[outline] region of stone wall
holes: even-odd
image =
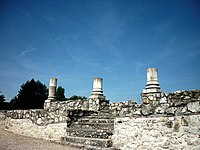
[[[59,113],[66,112],[66,110],[72,110],[76,109],[87,110],[89,109],[89,101],[85,100],[79,100],[71,101],[73,100],[68,100],[66,101],[53,101],[46,103],[45,101],[44,105],[44,109],[50,112],[60,111],[59,112]]]
[[[200,149],[200,90],[193,90],[191,91],[178,91],[173,93],[165,94],[167,93],[154,94],[146,96],[146,102],[139,106],[131,102],[117,103],[111,104],[110,108],[114,114],[118,116],[115,120],[113,140],[114,146],[115,148],[119,148],[123,150],[135,149],[140,150],[151,150],[155,149],[159,150],[166,149],[179,149],[190,150],[188,149],[196,150]]]
[[[153,94],[143,95],[143,101],[146,102],[141,105],[138,105],[137,103],[133,101],[123,102],[111,103],[109,106],[110,111],[113,115],[118,116],[138,116],[159,115],[163,115],[161,116],[168,115],[182,115],[187,114],[185,115],[191,114],[200,113],[200,90],[192,90],[190,91],[177,91],[173,93],[159,93]]]
[[[84,116],[90,115],[101,110],[111,113],[115,120],[113,140],[114,146],[121,149],[175,149],[199,149],[200,133],[200,90],[194,90],[190,91],[179,91],[172,93],[162,93],[143,95],[144,104],[140,105],[133,101],[110,103],[109,105],[108,101],[103,101],[94,99],[90,99],[86,101],[81,100],[73,101],[53,101],[44,104],[44,109],[32,110],[20,110],[2,111],[6,119],[6,130],[19,134],[32,137],[59,141],[61,137],[64,137],[66,133],[66,128],[73,122]]]
[[[115,116],[128,116],[141,115],[141,109],[140,107],[136,102],[132,101],[128,101],[126,102],[119,102],[111,103],[109,106],[109,112],[113,114]]]
[[[0,117],[4,119],[5,129],[14,133],[37,138],[42,139],[57,141],[60,141],[61,137],[64,137],[66,133],[66,127],[70,125],[73,121],[75,121],[79,118],[90,114],[94,112],[88,110],[89,106],[89,101],[78,100],[76,101],[72,101],[58,102],[60,101],[51,102],[50,105],[45,104],[45,109],[41,109],[19,110],[15,110],[1,111],[0,113]]]
[[[59,101],[55,101],[45,102],[44,105],[44,109],[52,112],[53,111],[61,111],[61,113],[66,111],[67,110],[82,110],[97,111],[103,109],[107,107],[109,102],[108,100],[103,100],[96,98],[90,98],[87,100],[77,100],[73,101],[75,100]]]
[[[122,117],[116,118],[115,123],[114,135],[112,136],[114,147],[124,150],[136,149],[137,150],[155,150],[153,149],[160,150],[166,149],[187,150],[200,150],[200,114],[196,115],[182,116],[160,117]]]
[[[31,120],[27,119],[17,119],[7,118],[5,122],[5,130],[10,131],[8,132],[13,132],[13,133],[35,138],[49,140],[53,141],[57,141],[59,142],[61,137],[66,135],[66,131],[65,133],[66,127],[66,123],[57,123],[45,125],[38,125],[32,122]]]
[[[58,111],[49,111],[41,109],[35,109],[33,110],[14,110],[6,111],[5,113],[7,118],[18,119],[27,119],[31,121],[33,123],[37,125],[45,125],[57,123],[65,123],[67,119],[68,115],[68,112],[62,113]]]
[[[3,111],[7,118],[8,117],[14,119],[28,119],[32,121],[34,123],[38,125],[45,125],[59,123],[68,123],[66,122],[70,120],[70,118],[69,116],[73,116],[71,115],[77,116],[78,113],[82,114],[84,111],[84,114],[92,112],[98,108],[99,108],[97,102],[99,103],[99,101],[96,102],[93,100],[79,100],[73,101],[67,100],[69,101],[54,101],[49,103],[45,103],[44,105],[44,109],[40,109],[20,110],[13,110]]]
[[[5,130],[18,134],[22,135],[41,139],[59,141],[61,136],[65,136],[66,121],[68,118],[68,113],[62,114],[59,115],[58,112],[49,112],[45,110],[39,109],[37,110],[18,110],[2,111],[1,114],[3,113],[5,117],[4,122]]]
[[[45,110],[11,110],[13,111],[1,112],[0,113],[0,118],[5,121],[4,122],[5,130],[18,134],[31,137],[48,140],[51,140],[59,142],[62,139],[60,138],[66,136],[66,129],[72,122],[77,120],[79,118],[90,114],[94,112],[90,111],[76,110],[66,110],[65,113],[60,113],[57,111],[53,112],[49,112]]]

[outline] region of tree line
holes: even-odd
[[[1,91],[0,92],[0,110],[6,110],[11,109],[9,110],[16,109],[42,109],[45,101],[48,97],[48,89],[46,85],[42,83],[39,80],[35,81],[34,79],[30,79],[32,80],[29,80],[25,83],[21,85],[20,89],[18,92],[17,96],[16,96],[9,102],[4,102],[6,101],[5,97]],[[68,98],[65,97],[65,89],[61,86],[59,86],[56,91],[56,100],[60,101],[75,100],[81,99],[82,100],[87,100],[87,97],[74,95]]]

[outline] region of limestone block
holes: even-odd
[[[154,100],[154,96],[152,95],[151,95],[147,97],[151,100]]]
[[[141,115],[141,110],[142,109],[138,108],[131,113],[134,115]]]
[[[191,98],[190,96],[186,96],[185,95],[184,100],[187,100]]]
[[[0,112],[0,120],[4,120],[6,117],[4,113],[2,112]]]
[[[36,123],[39,125],[42,123],[42,119],[40,118],[38,118]]]
[[[161,105],[163,103],[167,103],[167,98],[166,97],[162,97],[160,100]]]
[[[178,90],[173,93],[179,94],[183,92],[184,91]]]
[[[143,103],[145,104],[149,104],[150,102],[150,100],[146,97],[143,98]]]
[[[167,114],[175,114],[175,111],[178,109],[175,107],[169,107],[171,108],[167,108],[166,111]]]
[[[175,106],[179,106],[183,104],[186,104],[182,101],[176,101],[172,104]]]
[[[158,107],[155,109],[155,113],[158,114],[164,114],[165,110],[164,111],[163,107]]]
[[[153,106],[150,104],[144,104],[146,105],[142,105],[142,107],[141,111],[143,115],[148,115],[153,114],[155,110]]]
[[[187,112],[187,107],[186,106],[184,107],[177,107],[176,113],[177,115],[186,114]]]
[[[198,102],[192,102],[187,104],[187,107],[189,111],[194,112],[200,112],[200,102],[196,101]]]

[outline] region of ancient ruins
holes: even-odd
[[[162,92],[158,80],[158,68],[149,68],[147,71],[147,83],[145,88],[141,94],[143,103],[140,105],[133,101],[110,103],[103,94],[103,78],[94,78],[92,93],[88,100],[64,101],[56,101],[55,97],[56,93],[57,79],[55,78],[50,79],[48,99],[44,102],[44,109],[20,110],[2,111],[5,117],[6,123],[6,130],[10,131],[14,133],[37,138],[42,139],[50,140],[64,144],[91,150],[96,149],[110,150],[115,149],[128,150],[132,149],[137,150],[154,150],[173,149],[196,150],[200,149],[200,90],[181,91],[177,91],[173,93],[168,93]]]

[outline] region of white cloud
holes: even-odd
[[[26,55],[28,53],[32,52],[36,50],[35,48],[32,48],[25,50],[21,52],[20,57],[22,57]]]

